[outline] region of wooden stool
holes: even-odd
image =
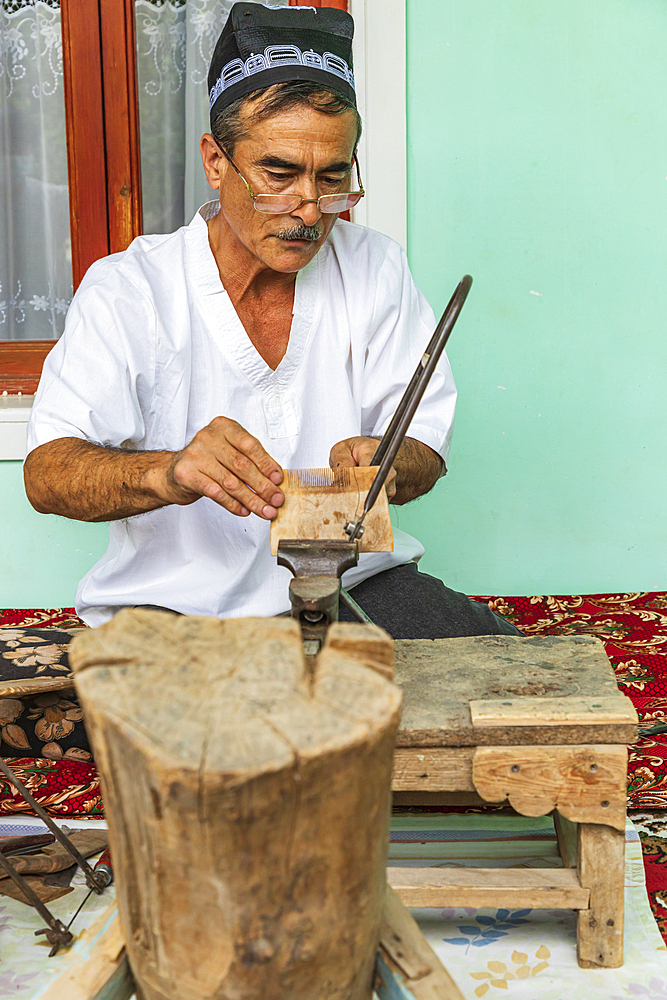
[[[600,641],[591,637],[531,637],[487,636],[439,640],[405,640],[395,642],[396,680],[404,692],[403,716],[397,744],[393,787],[395,804],[465,805],[507,801],[518,814],[537,817],[553,812],[563,869],[476,869],[390,868],[387,878],[405,905],[424,907],[489,907],[578,909],[577,954],[581,968],[622,966],[627,746],[637,740],[637,716],[631,701],[618,690],[614,673]]]

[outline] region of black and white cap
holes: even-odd
[[[346,12],[331,8],[293,7],[243,2],[234,3],[214,51],[208,76],[211,123],[228,104],[257,90],[290,80],[305,80],[314,81],[338,92],[356,105],[352,58],[353,19]]]

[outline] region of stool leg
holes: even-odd
[[[597,824],[578,824],[578,874],[582,886],[590,889],[590,909],[579,911],[577,930],[577,955],[580,968],[619,968],[623,963],[624,866],[625,834],[613,828]]]
[[[577,868],[578,848],[578,841],[577,824],[570,821],[555,811],[553,817],[559,852],[564,868]]]

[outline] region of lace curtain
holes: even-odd
[[[56,339],[61,333],[72,290],[67,169],[59,0],[0,0],[0,339]]]
[[[216,196],[205,179],[199,151],[199,141],[203,132],[209,131],[207,73],[214,47],[234,0],[135,0],[136,26],[144,233],[169,232],[190,221],[199,206]]]
[[[0,0],[0,339],[55,339],[61,334],[72,291],[65,121],[59,0]],[[190,221],[199,205],[215,196],[205,180],[198,148],[201,133],[208,130],[207,68],[214,47],[233,0],[135,0],[144,231],[148,233],[169,232]]]

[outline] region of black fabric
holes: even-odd
[[[395,639],[432,639],[495,634],[524,635],[517,627],[499,615],[491,611],[485,603],[471,600],[465,595],[447,588],[441,580],[420,571],[415,563],[410,563],[377,574],[365,580],[349,592],[374,623],[382,627]],[[348,609],[341,603],[338,608],[340,621],[356,621]]]
[[[0,680],[6,681],[36,677],[49,677],[68,678],[72,676],[67,655],[67,648],[72,639],[81,629],[40,628],[19,626],[2,626],[0,630]]]
[[[260,4],[240,2],[234,4],[215,47],[208,74],[211,127],[217,116],[226,106],[256,90],[292,80],[311,80],[338,92],[356,105],[352,58],[353,19],[346,12],[330,8],[268,7]]]
[[[17,697],[0,698],[0,754],[4,757],[28,757],[85,761],[93,760],[83,721],[83,713],[73,688]],[[71,678],[67,649],[72,638],[81,629],[33,628],[9,626],[0,628],[0,680],[6,681],[44,677]]]

